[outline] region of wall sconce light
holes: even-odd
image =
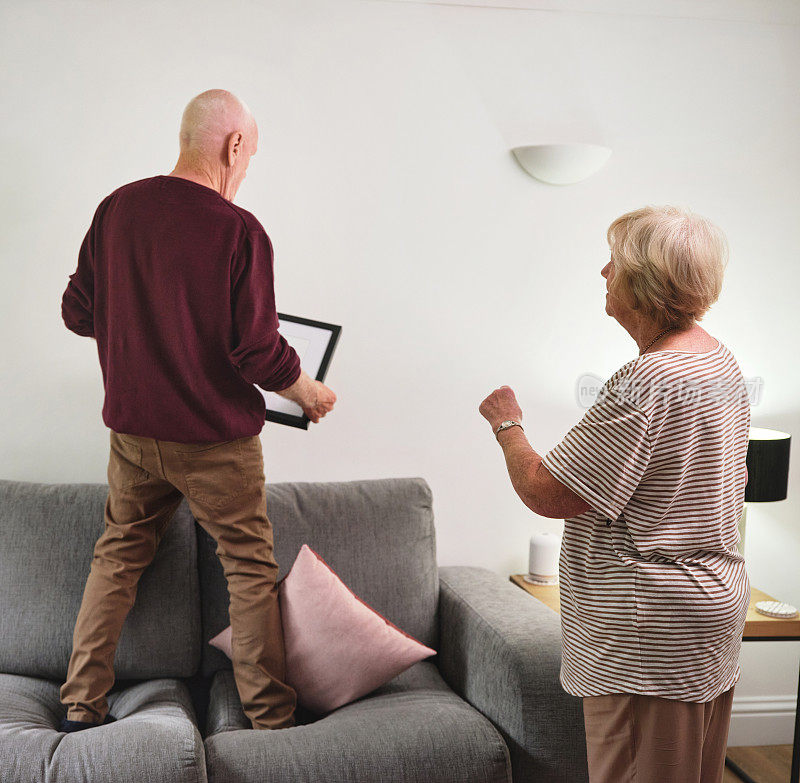
[[[607,147],[590,144],[575,143],[573,144],[550,144],[516,147],[511,150],[521,167],[531,176],[546,183],[558,185],[573,184],[586,179],[600,169],[610,157],[612,150]]]

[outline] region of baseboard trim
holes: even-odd
[[[728,742],[729,746],[742,746],[784,744],[791,744],[794,731],[796,696],[734,696]]]

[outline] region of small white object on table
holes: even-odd
[[[556,584],[558,580],[558,571],[561,541],[561,537],[554,533],[545,532],[535,534],[530,538],[529,561],[529,573],[524,577],[525,581],[534,584]]]
[[[760,601],[755,604],[756,611],[767,616],[785,619],[789,619],[798,615],[797,608],[789,604],[772,600],[770,601]]]

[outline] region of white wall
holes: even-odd
[[[518,390],[531,443],[543,454],[582,415],[574,397],[575,380],[586,371],[606,377],[638,352],[628,335],[604,314],[605,229],[615,216],[646,203],[683,203],[721,224],[733,249],[723,296],[703,324],[734,351],[745,375],[764,378],[764,398],[753,410],[753,423],[798,432],[796,215],[800,212],[797,77],[799,14],[789,1],[694,4],[683,2],[548,2],[482,3],[527,6],[519,10],[407,2],[279,0],[219,3],[173,2],[3,2],[0,6],[2,225],[0,235],[2,360],[0,477],[41,481],[105,481],[108,433],[101,420],[102,382],[94,342],[67,332],[60,319],[60,299],[97,202],[120,184],[173,169],[180,113],[191,96],[211,87],[229,88],[250,104],[260,124],[260,145],[236,201],[257,214],[274,241],[279,309],[343,324],[343,336],[328,380],[341,399],[335,412],[308,433],[269,425],[263,434],[268,480],[332,480],[419,474],[433,486],[440,563],[483,565],[503,574],[525,570],[528,536],[557,523],[530,515],[510,488],[499,449],[476,407],[490,390],[506,382]],[[748,533],[749,572],[755,586],[800,605],[799,460],[794,460],[788,501],[752,508]],[[745,644],[739,710],[782,705],[776,733],[762,737],[765,719],[735,718],[732,740],[788,741],[800,644]],[[523,174],[508,152],[512,145],[550,141],[587,141],[608,144],[615,153],[602,172],[576,186],[548,187]]]

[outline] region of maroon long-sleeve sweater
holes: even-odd
[[[251,213],[227,200],[211,188],[180,177],[160,175],[122,185],[100,202],[79,252],[77,271],[71,275],[62,300],[62,317],[67,327],[78,334],[95,338],[106,392],[102,414],[105,425],[118,432],[186,443],[228,440],[260,433],[265,421],[265,401],[254,383],[266,390],[280,391],[296,381],[300,373],[299,357],[280,334],[274,297],[272,245],[263,227]]]

